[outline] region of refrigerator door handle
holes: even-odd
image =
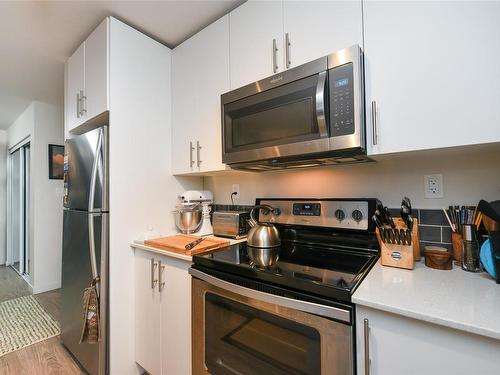
[[[96,286],[98,297],[99,295],[99,282],[98,277],[96,256],[95,247],[94,224],[94,215],[90,212],[92,212],[94,208],[95,190],[97,178],[98,168],[99,159],[101,154],[102,134],[102,128],[99,132],[96,149],[95,156],[93,163],[89,194],[88,211],[89,245],[89,249],[91,265],[92,275],[93,280],[96,282]]]

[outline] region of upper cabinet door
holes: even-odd
[[[174,49],[172,57],[172,78],[173,116],[172,127],[173,141],[172,169],[174,174],[182,174],[215,171],[224,169],[222,162],[221,135],[221,110],[220,95],[230,90],[229,81],[229,16],[226,15],[201,31]]]
[[[283,1],[248,1],[230,13],[230,46],[231,90],[264,78],[284,69],[283,32]],[[273,49],[275,45],[277,52]]]
[[[85,42],[85,93],[86,99],[84,102],[86,113],[86,119],[91,119],[109,109],[108,92],[108,62],[109,20],[107,17],[90,35]]]
[[[352,45],[357,44],[363,47],[362,8],[361,0],[354,1],[284,1],[284,44],[288,40],[288,60],[285,52],[285,68],[292,68]]]
[[[68,132],[75,128],[84,121],[82,117],[83,113],[81,105],[80,94],[84,92],[84,75],[85,53],[85,47],[83,42],[68,60],[66,63],[66,71],[65,94],[66,98],[65,103],[65,111],[66,113],[65,118],[67,122],[66,127]]]
[[[368,154],[377,154],[500,141],[500,50],[500,2],[369,2],[364,2],[366,90]],[[376,118],[376,145],[372,132],[372,117]],[[375,115],[371,112],[373,101],[376,108]]]

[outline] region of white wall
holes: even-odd
[[[35,253],[32,259],[35,269],[34,279],[31,279],[34,293],[39,293],[61,287],[62,245],[63,203],[63,180],[49,180],[48,149],[48,144],[64,145],[63,111],[62,107],[39,102],[35,102],[35,127],[34,144],[31,150],[32,154],[31,177],[35,181],[34,202],[34,212],[32,219],[34,226],[34,234],[32,241],[35,246]]]
[[[6,258],[6,202],[7,180],[7,132],[3,130],[0,130],[0,265],[5,264]]]
[[[376,162],[372,163],[261,173],[236,173],[204,178],[204,188],[214,192],[216,203],[229,204],[232,184],[240,184],[240,199],[235,199],[235,204],[254,204],[256,197],[378,197],[389,207],[398,207],[403,196],[410,197],[414,206],[418,208],[441,208],[453,204],[477,204],[480,199],[493,200],[500,199],[500,145],[478,146],[385,156]],[[424,199],[424,185],[423,174],[443,173],[444,185],[444,199]]]
[[[35,114],[35,102],[32,102],[25,110],[7,130],[7,148],[10,149],[29,137],[30,138],[31,148],[34,148],[36,142],[34,138]],[[29,281],[32,287],[35,273],[33,260],[34,258],[34,241],[29,241],[29,248],[28,250],[30,262],[29,271]],[[31,203],[29,209],[29,217],[34,218],[34,202],[35,180],[31,177],[29,188],[29,200]],[[29,238],[34,239],[34,221],[30,219],[29,228]],[[30,166],[35,163],[36,156],[35,152],[30,152]]]
[[[171,102],[170,81],[171,51],[166,47],[117,20],[112,18],[110,37],[110,149],[110,268],[110,374],[131,374],[141,372],[134,360],[134,254],[129,244],[150,225],[163,234],[170,234],[175,232],[172,213],[177,197],[183,190],[202,187],[202,178],[175,178],[171,176]]]
[[[30,268],[30,281],[34,294],[61,287],[62,227],[62,180],[48,180],[48,144],[64,144],[63,113],[62,107],[34,101],[7,130],[8,149],[30,136],[30,173],[30,239],[29,246]]]

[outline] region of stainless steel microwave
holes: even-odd
[[[300,66],[221,95],[222,117],[223,162],[235,169],[265,170],[367,161],[366,150],[363,55],[361,49],[357,44]]]

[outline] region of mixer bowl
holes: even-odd
[[[203,217],[203,213],[201,205],[198,205],[194,207],[185,207],[177,208],[173,213],[176,227],[183,233],[187,234],[196,232],[200,227],[202,223]]]

